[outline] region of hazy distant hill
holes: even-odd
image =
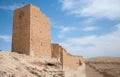
[[[105,77],[120,77],[120,57],[96,57],[94,58],[86,59],[86,64],[87,64],[92,68],[99,72],[101,74],[105,75]]]

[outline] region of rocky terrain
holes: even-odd
[[[66,66],[63,70],[62,67],[62,66],[60,62],[60,61],[54,58],[50,59],[50,58],[37,57],[29,56],[24,54],[20,54],[13,52],[5,52],[1,51],[0,54],[0,77],[85,77],[85,71],[82,70],[85,70],[85,65],[81,67],[77,68],[79,69],[74,70],[67,67]]]
[[[86,72],[84,71],[85,72],[80,72],[83,71],[85,68],[85,66],[83,67],[78,68],[77,70],[73,70],[69,68],[66,68],[62,69],[61,64],[57,59],[53,58],[51,59],[47,58],[47,59],[42,57],[38,57],[28,56],[23,54],[19,54],[14,52],[2,52],[4,51],[0,52],[0,77],[86,77],[84,73]],[[92,75],[90,76],[90,73],[89,73],[85,73],[88,74],[87,77],[93,77],[95,76],[100,77],[120,77],[120,57],[115,58],[109,57],[97,57],[95,58],[85,59],[86,65],[86,71],[88,68],[88,70]],[[93,70],[91,71],[89,71],[89,70]]]
[[[64,71],[62,71],[60,64],[56,59],[47,59],[40,57],[42,58],[37,57],[27,56],[23,54],[14,53],[12,52],[13,53],[5,52],[0,52],[0,77],[64,77]]]
[[[86,59],[86,64],[96,71],[100,74],[104,76],[102,77],[120,77],[120,57],[98,57],[94,58]]]

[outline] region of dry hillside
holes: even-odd
[[[0,52],[0,77],[64,77],[64,73],[60,68],[60,63],[55,59],[47,59],[35,57],[27,56],[23,54],[14,53],[12,52],[13,53],[5,52]]]
[[[103,74],[104,77],[120,77],[120,57],[98,57],[94,58],[86,59],[86,64],[87,64],[91,67],[97,71],[101,74]]]
[[[22,54],[20,54],[13,52],[2,52],[4,51],[0,52],[0,77],[85,77],[85,74],[83,70],[85,70],[85,66],[83,67],[84,66],[77,68],[79,69],[73,70],[67,67],[63,69],[62,70],[62,66],[58,59],[52,58],[53,59],[38,57],[34,57]]]

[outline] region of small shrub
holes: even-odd
[[[42,77],[40,74],[38,77]]]

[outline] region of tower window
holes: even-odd
[[[24,16],[24,12],[22,11],[20,11],[19,18],[22,18]]]

